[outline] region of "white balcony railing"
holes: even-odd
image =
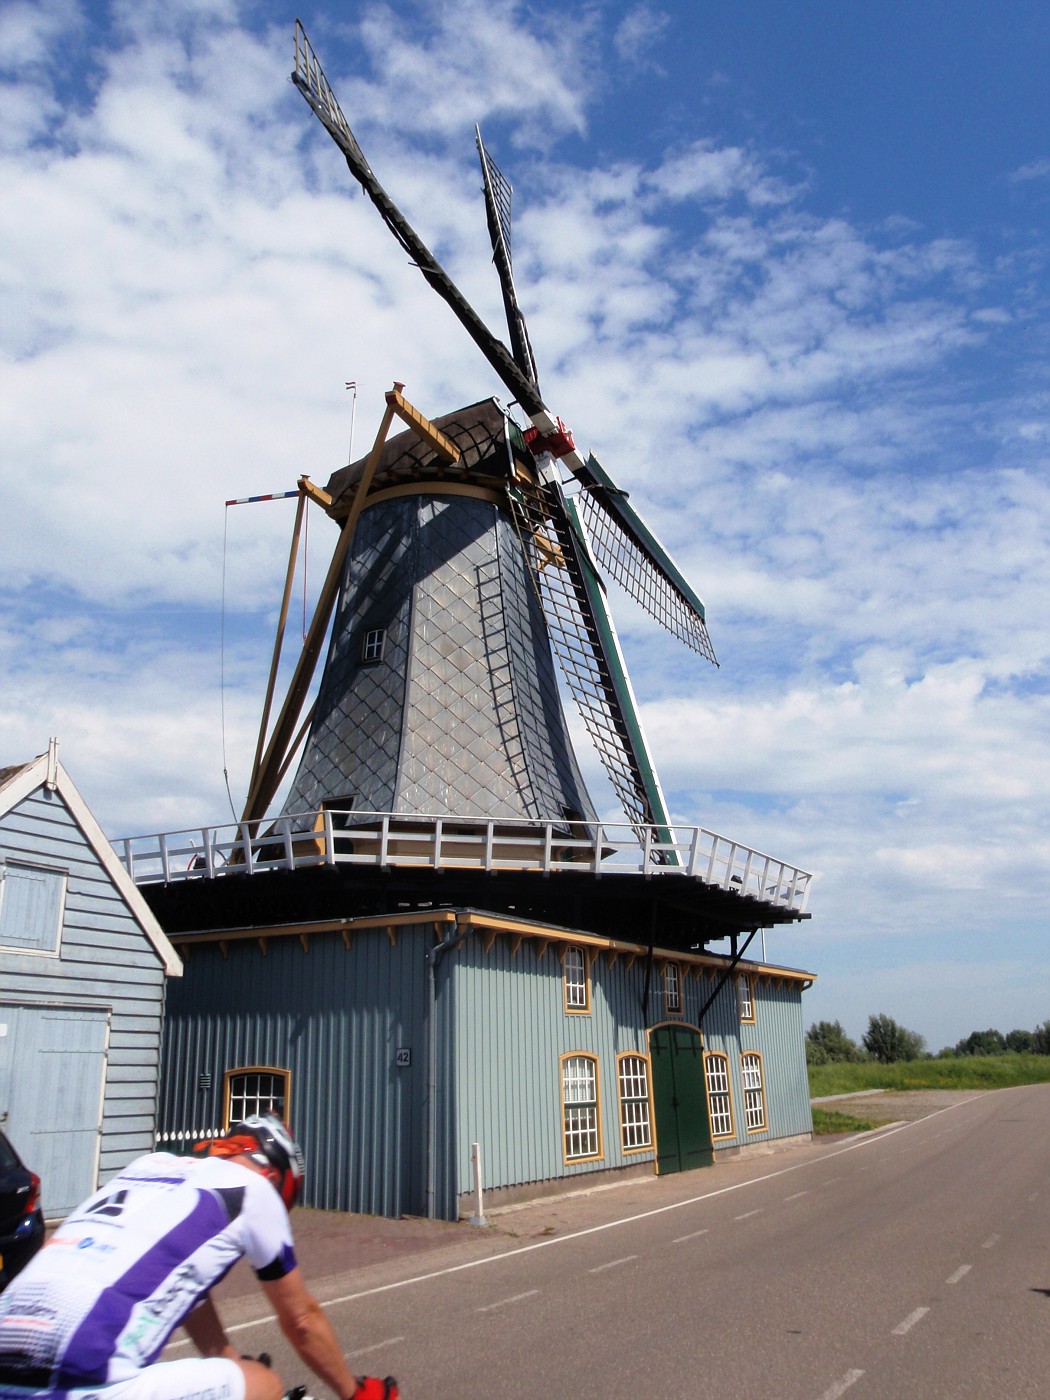
[[[113,843],[136,884],[171,883],[330,865],[495,871],[534,871],[546,875],[563,871],[617,874],[633,873],[647,879],[690,878],[800,914],[805,909],[812,873],[700,827],[668,829],[621,823],[586,824],[492,820],[324,810],[260,822],[248,822],[123,838]]]

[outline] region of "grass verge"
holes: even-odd
[[[874,1089],[897,1090],[956,1090],[1004,1088],[1050,1081],[1050,1055],[1004,1054],[943,1059],[927,1059],[886,1065],[875,1062],[857,1064],[837,1063],[808,1067],[810,1098],[853,1093]]]
[[[838,1111],[815,1106],[812,1108],[813,1130],[815,1136],[869,1131],[880,1125],[871,1121]]]

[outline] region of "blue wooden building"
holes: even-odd
[[[61,1216],[136,1155],[152,1148],[155,1133],[161,1028],[167,978],[180,975],[182,963],[61,764],[53,741],[47,753],[23,765],[0,769],[0,1115],[5,1131],[43,1183],[42,1198],[47,1217]]]
[[[342,861],[338,817],[330,815],[320,854],[308,855],[296,837],[259,836],[239,862],[220,861],[214,833],[163,839],[151,854],[125,852],[186,966],[168,1001],[160,1142],[182,1152],[248,1111],[271,1108],[289,1117],[309,1156],[306,1202],[317,1207],[388,1215],[429,1214],[446,1219],[471,1210],[472,1144],[479,1144],[486,1189],[504,1200],[631,1172],[664,1173],[712,1164],[719,1154],[805,1137],[812,1132],[804,1052],[802,996],[813,976],[746,956],[757,928],[803,917],[799,871],[765,865],[739,848],[714,872],[706,853],[702,869],[608,866],[598,873],[574,852],[530,858],[491,830],[445,836],[445,856],[415,823],[409,860],[392,817],[376,824],[374,857],[363,851],[360,830]],[[599,863],[617,843],[601,830],[588,839]]]

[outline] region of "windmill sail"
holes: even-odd
[[[584,489],[576,497],[597,562],[661,625],[712,663],[718,665],[707,629],[704,605],[661,544],[630,505],[626,493],[620,490],[592,454],[585,461],[586,476],[581,475]]]
[[[520,370],[526,375],[538,394],[538,379],[536,366],[524,316],[517,301],[512,268],[512,188],[485,148],[479,127],[475,126],[476,141],[483,175],[486,212],[493,252],[493,259],[500,279],[514,359]]]
[[[560,419],[553,418],[539,393],[534,356],[514,287],[511,242],[511,189],[476,133],[483,174],[488,225],[508,321],[513,352],[487,328],[377,181],[343,114],[302,27],[297,20],[294,83],[345,156],[349,168],[399,242],[456,315],[531,421],[524,470],[512,470],[504,487],[504,510],[509,512],[546,621],[549,638],[612,784],[632,821],[668,831],[668,819],[607,608],[595,560],[666,628],[713,662],[702,603],[661,546],[594,458],[582,459]],[[326,786],[305,760],[293,791],[306,802]],[[555,455],[580,484],[578,495],[567,501],[558,478]],[[593,806],[581,791],[558,800],[566,811],[591,811]],[[310,744],[314,756],[339,747],[334,740]],[[442,489],[436,478],[427,489],[438,497]],[[412,529],[424,533],[422,517]],[[330,761],[321,756],[318,772]],[[474,627],[484,629],[479,614]]]
[[[610,617],[604,603],[604,588],[589,555],[570,501],[566,500],[556,480],[532,488],[518,484],[508,492],[520,537],[550,629],[552,642],[566,680],[607,774],[630,821],[659,828],[663,841],[670,841],[669,820],[656,772],[638,719],[636,705]]]
[[[448,303],[502,380],[529,414],[546,411],[533,382],[522,371],[505,345],[490,331],[406,220],[376,178],[345,118],[301,24],[297,19],[295,30],[295,67],[292,80],[344,155],[350,171],[377,208],[388,227],[434,289]]]

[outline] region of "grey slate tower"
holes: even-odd
[[[436,425],[462,452],[453,468],[409,430],[386,442],[370,488],[377,501],[363,510],[345,563],[331,640],[309,738],[285,808],[291,814],[333,807],[343,810],[515,820],[595,819],[595,813],[572,750],[562,708],[546,621],[507,502],[506,486],[517,433],[496,401],[489,400],[438,419]],[[337,521],[364,472],[364,459],[337,472],[327,486]]]

